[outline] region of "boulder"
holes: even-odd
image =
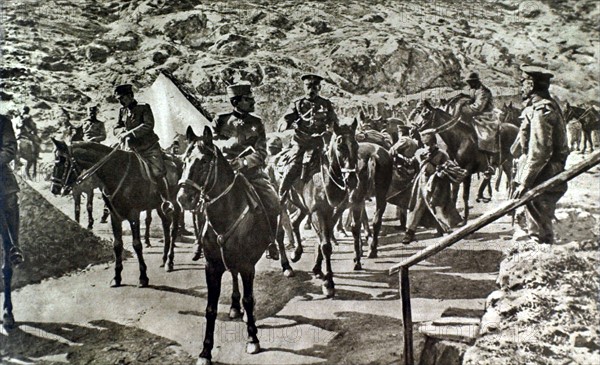
[[[166,62],[166,61],[169,57],[169,56],[166,52],[162,51],[157,51],[153,53],[152,58],[153,62],[157,65],[160,65]]]
[[[421,356],[419,364],[422,365],[461,365],[464,354],[468,348],[468,346],[462,343],[450,341],[439,340],[427,337]]]
[[[322,20],[310,19],[304,23],[307,29],[310,33],[318,35],[332,31],[332,29],[327,22],[326,22]]]
[[[363,16],[360,20],[364,22],[375,23],[380,23],[384,22],[385,19],[383,15],[379,14],[370,14]]]
[[[115,39],[113,45],[114,45],[114,49],[122,51],[131,51],[136,50],[139,44],[139,38],[138,36],[133,34],[129,34],[129,35],[120,36]]]
[[[229,33],[218,38],[214,45],[209,48],[209,51],[217,54],[235,57],[244,57],[248,55],[258,47],[256,45],[250,38],[236,34]]]
[[[90,62],[104,63],[109,55],[110,51],[106,46],[98,44],[90,44],[86,49],[86,57]]]
[[[201,31],[207,28],[208,19],[204,13],[194,13],[183,19],[173,19],[166,23],[164,30],[164,35],[168,38],[172,40],[186,41],[193,38]]]

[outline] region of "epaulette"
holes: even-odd
[[[252,113],[250,113],[247,115],[253,118],[258,120],[262,120],[262,119],[259,115]]]
[[[533,107],[534,109],[539,111],[554,110],[554,106],[551,100],[546,99],[542,99],[533,103]]]

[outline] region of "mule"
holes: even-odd
[[[581,125],[581,131],[583,138],[583,146],[582,153],[586,153],[588,142],[592,153],[594,150],[594,144],[592,138],[592,131],[600,131],[600,112],[599,112],[591,106],[587,108],[573,106],[567,103],[564,113],[565,121],[568,122],[572,120],[580,121]]]
[[[71,188],[77,181],[78,177],[84,169],[92,169],[104,187],[103,192],[104,201],[109,207],[111,219],[111,224],[114,238],[113,245],[115,257],[115,273],[113,287],[119,287],[122,283],[121,273],[123,269],[122,257],[123,253],[122,220],[128,220],[133,238],[133,247],[138,259],[140,273],[139,280],[139,287],[147,287],[149,283],[142,251],[142,243],[140,237],[140,212],[156,208],[162,222],[164,237],[164,247],[162,264],[167,272],[172,271],[174,266],[174,256],[173,239],[177,236],[178,222],[180,207],[173,198],[175,212],[171,215],[164,214],[160,208],[162,201],[156,184],[150,181],[144,169],[143,164],[134,152],[119,150],[94,142],[76,142],[68,147],[64,142],[52,139],[55,146],[55,163],[53,173],[51,189],[53,194],[60,194],[62,190]],[[171,188],[171,196],[176,197],[177,183],[182,172],[175,164],[166,162],[167,171],[167,179]]]
[[[239,272],[243,285],[243,294],[242,303],[247,319],[247,330],[248,338],[246,351],[251,354],[259,353],[260,347],[254,315],[254,288],[255,266],[275,236],[277,229],[277,221],[279,212],[265,209],[260,206],[254,208],[254,193],[245,177],[234,171],[221,151],[213,142],[213,135],[210,127],[205,127],[202,137],[197,136],[189,126],[186,134],[189,145],[184,158],[184,172],[179,184],[178,200],[184,209],[200,212],[206,221],[206,229],[203,237],[206,281],[208,289],[208,296],[205,316],[207,321],[203,348],[199,356],[197,364],[211,364],[214,334],[222,275],[228,269],[235,278]],[[282,239],[278,244],[283,245]]]
[[[473,127],[460,122],[457,118],[439,108],[435,108],[425,99],[418,105],[416,114],[417,118],[415,122],[420,130],[434,128],[446,145],[449,157],[457,162],[459,166],[467,171],[468,175],[462,182],[464,211],[463,224],[468,221],[470,187],[473,173],[486,172],[488,164],[488,153],[479,150],[478,145]],[[518,135],[518,127],[508,123],[501,123],[499,127],[500,148],[497,153],[489,154],[496,165],[500,167],[508,178],[512,181],[512,165],[513,157],[510,151],[510,147]],[[458,196],[458,186],[453,186],[453,199],[456,203]]]

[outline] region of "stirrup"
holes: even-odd
[[[161,204],[161,209],[164,214],[169,215],[173,213],[174,211],[174,205],[169,201],[163,201]]]

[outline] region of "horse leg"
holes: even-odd
[[[355,252],[354,261],[354,266],[353,270],[362,270],[361,259],[362,254],[361,233],[361,224],[362,206],[351,206],[351,214],[353,218],[352,233],[354,240],[354,254]]]
[[[315,225],[314,228],[317,234],[319,241],[316,245],[315,254],[315,261],[312,270],[313,275],[317,278],[323,278],[324,276],[322,270],[322,266],[323,256],[321,248],[320,250],[321,243],[323,239],[322,230]],[[320,216],[321,212],[316,212],[317,215]]]
[[[378,239],[380,232],[382,224],[382,218],[386,208],[387,204],[384,194],[376,198],[376,211],[374,216],[373,225],[373,234],[369,252],[368,257],[369,259],[377,258],[378,243]]]
[[[110,213],[110,211],[105,203],[103,210],[103,214],[101,218],[100,223],[107,223],[107,218],[109,217]]]
[[[87,193],[87,203],[86,205],[88,217],[88,229],[93,229],[93,225],[94,221],[93,216],[93,202],[94,194],[93,190],[88,192]]]
[[[370,223],[368,217],[366,210],[367,209],[363,207],[361,217],[361,222],[363,226],[363,227],[367,233],[366,240],[368,241],[370,237],[373,237],[373,232],[371,229]]]
[[[135,252],[138,259],[139,268],[140,272],[139,281],[139,287],[141,288],[148,287],[149,280],[146,273],[147,269],[143,256],[143,248],[141,240],[140,229],[140,225],[139,212],[135,217],[128,219],[129,221],[133,238],[133,247]]]
[[[4,233],[4,237],[2,237],[3,243],[3,261],[2,270],[4,290],[3,317],[3,326],[6,330],[10,330],[14,328],[15,322],[12,310],[13,309],[11,295],[11,284],[13,272],[9,254],[11,247],[9,238],[7,233]]]
[[[333,279],[333,272],[331,263],[332,247],[331,239],[333,235],[334,226],[333,215],[333,210],[326,215],[320,215],[319,218],[321,224],[322,236],[320,248],[320,251],[325,260],[326,273],[323,278],[322,291],[327,298],[332,298],[335,294],[335,287]]]
[[[146,210],[145,215],[145,228],[144,241],[145,245],[147,248],[152,247],[150,241],[150,228],[152,220],[152,210]]]
[[[303,252],[303,248],[300,233],[300,225],[302,221],[307,215],[305,211],[299,208],[299,212],[297,218],[292,222],[292,226],[296,239],[295,251],[291,255],[291,262],[295,262],[299,261],[302,256]]]
[[[242,301],[247,319],[247,332],[248,336],[246,348],[246,352],[249,354],[257,354],[260,350],[260,346],[257,334],[257,328],[255,323],[254,310],[255,301],[253,295],[253,285],[255,274],[255,270],[253,266],[250,269],[241,271],[241,275],[243,284],[243,289],[244,293]]]
[[[284,224],[283,219],[283,215],[288,213],[282,213],[278,222],[277,233],[275,238],[277,245],[279,253],[280,261],[284,275],[284,276],[289,277],[293,277],[295,274],[288,260],[287,255],[285,250],[284,237],[284,230],[283,228]]]
[[[489,178],[486,176],[485,175],[478,189],[478,193],[477,195],[476,202],[485,201],[484,193],[486,186],[489,181]]]
[[[231,305],[229,315],[229,319],[237,319],[242,317],[241,307],[240,303],[241,295],[239,289],[238,273],[235,271],[231,271],[232,281],[232,286]]]
[[[75,220],[78,223],[80,223],[80,212],[81,198],[81,194],[83,194],[79,191],[73,191],[74,206]]]
[[[175,236],[177,228],[177,221],[176,223],[177,214],[167,215],[161,209],[157,209],[157,212],[161,220],[163,230],[164,242],[163,254],[161,267],[164,267],[166,272],[172,272],[174,267],[174,250],[172,242]]]
[[[460,184],[461,183],[452,183],[451,186],[452,200],[454,204],[456,204],[458,200],[458,195]]]
[[[120,287],[122,279],[121,274],[123,267],[122,259],[123,251],[122,228],[121,220],[115,215],[111,213],[111,224],[114,238],[113,243],[113,247],[115,258],[115,270],[114,283],[111,287]]]
[[[463,196],[464,212],[464,216],[463,221],[461,225],[465,225],[467,223],[469,214],[469,202],[470,188],[472,176],[471,174],[464,179],[463,184]]]
[[[498,176],[495,182],[495,187],[494,187],[496,192],[499,192],[499,187],[501,183],[502,178],[504,169],[504,164],[502,164],[502,168],[499,168],[498,171]]]
[[[221,281],[224,270],[223,264],[207,262],[205,269],[205,274],[208,292],[207,305],[205,314],[206,322],[205,336],[203,343],[203,348],[199,356],[197,363],[197,365],[207,365],[211,363],[211,352],[214,345],[214,333],[218,307],[218,301],[220,296],[221,286]]]
[[[295,246],[295,238],[293,229],[290,217],[288,212],[286,208],[284,207],[283,206],[282,211],[280,216],[281,226],[282,230],[283,228],[282,234],[283,234],[288,237],[288,247],[290,248]]]

